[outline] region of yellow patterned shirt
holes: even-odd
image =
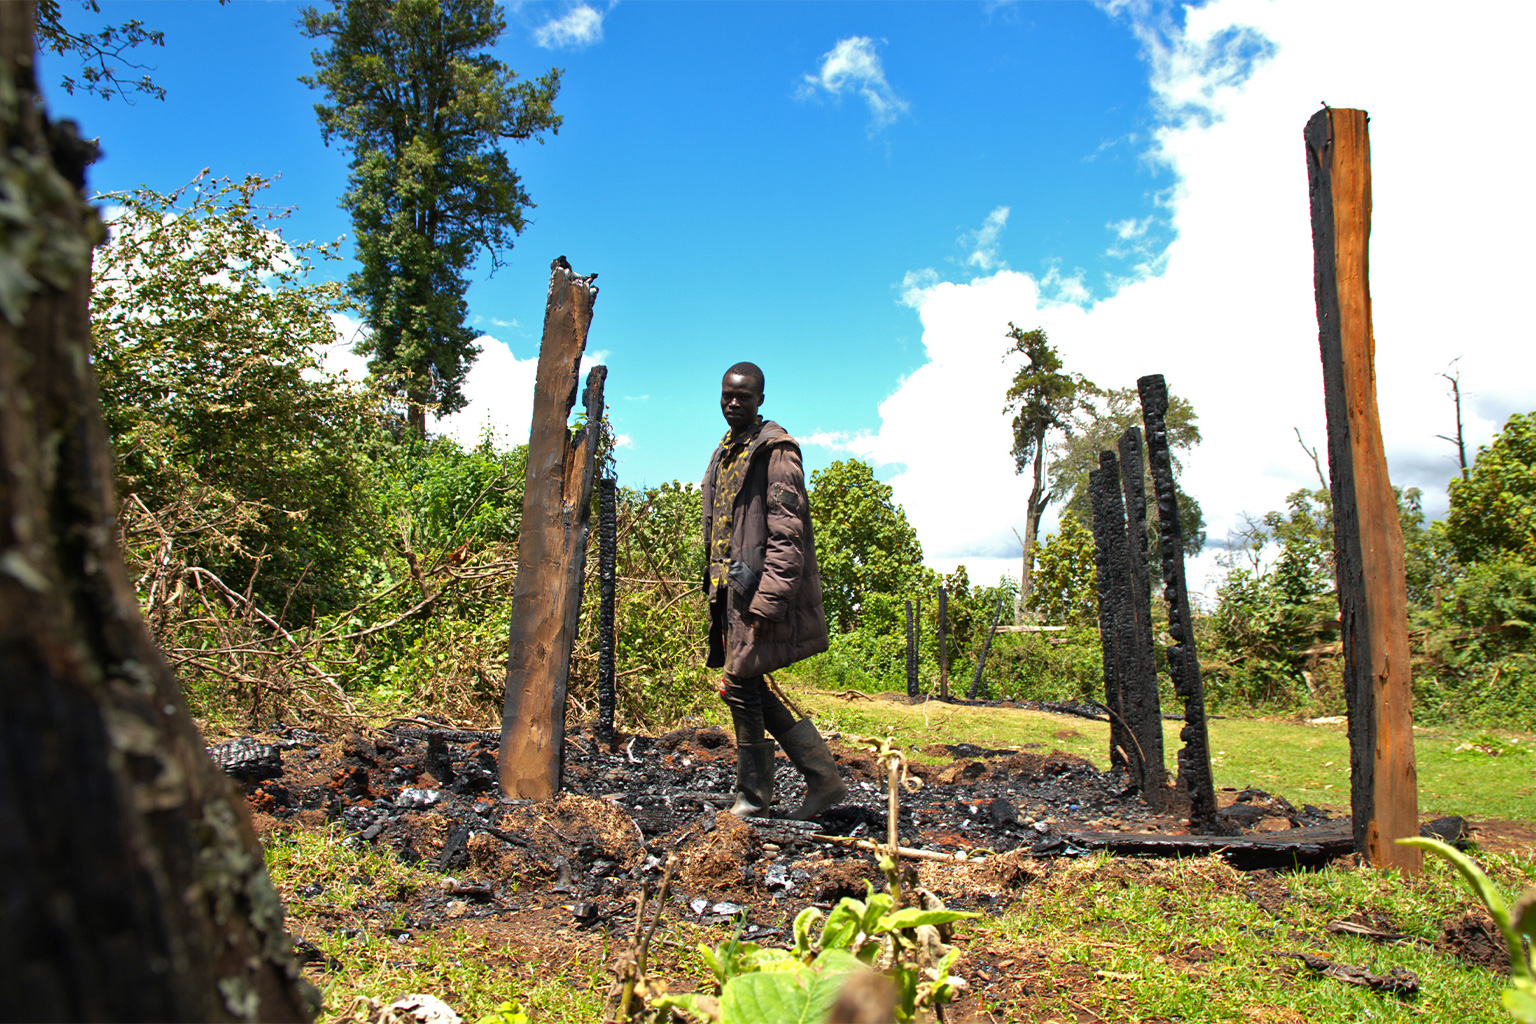
[[[751,431],[737,441],[733,441],[731,431],[727,433],[720,443],[721,453],[717,463],[711,512],[711,535],[708,539],[709,547],[709,580],[711,593],[725,585],[731,560],[734,502],[743,484],[750,461],[748,455],[764,423],[763,417],[759,416]]]

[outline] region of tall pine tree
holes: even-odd
[[[329,48],[313,52],[317,73],[300,79],[330,97],[315,108],[324,140],[339,139],[352,150],[351,177],[343,205],[352,212],[359,269],[348,283],[365,308],[371,371],[390,380],[407,405],[411,429],[423,436],[428,404],[450,413],[464,407],[462,383],[478,351],[466,319],[466,274],[482,249],[490,254],[493,268],[525,225],[524,210],[534,206],[500,144],[504,139],[541,141],[543,132],[557,133],[561,120],[552,107],[560,85],[560,69],[526,81],[487,52],[505,28],[505,17],[495,0],[333,0],[332,10],[302,9],[300,24],[307,37],[328,40]]]

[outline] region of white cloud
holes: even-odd
[[[1089,304],[1080,275],[1037,278],[1005,269],[966,283],[941,282],[932,269],[907,273],[899,295],[920,314],[926,359],[881,406],[881,430],[870,440],[871,458],[900,468],[890,480],[936,567],[966,561],[974,578],[1018,555],[1011,528],[1021,527],[1028,482],[1014,474],[1001,398],[1011,372],[1000,361],[1007,322],[1045,327],[1070,368],[1109,388],[1131,386],[1139,376],[1159,371],[1199,412],[1205,441],[1185,462],[1184,486],[1204,505],[1213,541],[1240,525],[1242,513],[1281,507],[1288,491],[1317,484],[1292,430],[1326,450],[1302,127],[1322,100],[1371,112],[1374,218],[1370,254],[1379,410],[1394,483],[1424,488],[1429,511],[1441,512],[1454,449],[1434,435],[1454,433],[1453,411],[1440,372],[1459,355],[1469,443],[1486,443],[1510,413],[1536,408],[1536,329],[1522,307],[1536,261],[1526,241],[1536,223],[1536,195],[1528,188],[1524,138],[1508,131],[1528,90],[1524,42],[1536,27],[1536,9],[1507,5],[1465,8],[1453,19],[1411,15],[1383,20],[1372,3],[1272,4],[1256,0],[1218,0],[1203,8],[1183,8],[1182,28],[1139,6],[1115,8],[1143,41],[1161,125],[1152,151],[1178,178],[1166,206],[1174,241],[1113,295]],[[1209,553],[1188,569],[1192,588],[1202,588],[1214,563]],[[1434,54],[1434,74],[1425,74],[1424,54]]]
[[[804,76],[796,96],[804,99],[818,94],[818,90],[839,99],[845,93],[857,94],[865,103],[870,113],[868,132],[873,137],[908,112],[909,104],[898,96],[888,82],[873,40],[867,37],[855,36],[838,41],[832,50],[824,55],[818,72]]]
[[[363,335],[363,328],[359,321],[346,313],[331,313],[330,319],[336,331],[336,338],[332,343],[325,346],[317,353],[323,371],[334,376],[344,376],[353,383],[362,382],[367,376],[367,358],[351,351]]]
[[[525,359],[518,359],[505,343],[487,335],[475,340],[482,350],[468,373],[463,388],[468,404],[459,412],[443,417],[429,416],[429,432],[450,436],[466,447],[477,444],[487,429],[492,432],[498,445],[504,447],[527,442],[531,424],[537,354]]]
[[[995,208],[989,213],[982,226],[974,232],[968,232],[962,236],[962,242],[970,250],[965,261],[968,266],[974,266],[983,271],[990,271],[1007,266],[999,255],[999,240],[1010,213],[1010,207],[1003,205]]]
[[[571,7],[560,17],[553,18],[532,30],[532,41],[540,47],[550,49],[581,49],[601,41],[603,37],[603,20],[606,14],[583,2]]]
[[[1152,220],[1150,216],[1140,219],[1128,219],[1106,225],[1107,228],[1114,232],[1119,240],[1124,241],[1136,239],[1145,236]]]

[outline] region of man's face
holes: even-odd
[[[754,379],[740,374],[727,373],[722,381],[721,407],[724,418],[734,432],[750,427],[755,421],[764,397],[758,390]]]

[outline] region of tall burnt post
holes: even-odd
[[[1325,108],[1312,116],[1304,130],[1314,246],[1314,282],[1325,395],[1338,596],[1351,753],[1351,801],[1355,848],[1375,865],[1417,874],[1422,866],[1420,850],[1395,844],[1394,839],[1419,834],[1403,539],[1384,451],[1377,408],[1368,259],[1372,199],[1368,117],[1363,110]]]
[[[1211,769],[1203,689],[1188,598],[1183,556],[1183,538],[1165,420],[1168,404],[1166,384],[1161,374],[1153,374],[1137,380],[1143,412],[1147,453],[1159,516],[1159,536],[1164,595],[1168,613],[1168,632],[1175,642],[1166,651],[1174,690],[1185,706],[1185,723],[1179,735],[1183,744],[1177,756],[1179,789],[1190,799],[1190,825],[1198,827],[1214,825],[1217,810]]]
[[[947,625],[947,593],[945,587],[940,587],[938,594],[938,640],[939,682],[940,700],[949,700],[948,677]]]
[[[1134,621],[1134,646],[1125,690],[1131,728],[1142,756],[1141,790],[1144,798],[1155,808],[1162,807],[1166,777],[1161,711],[1156,671],[1150,601],[1150,578],[1146,522],[1146,500],[1143,482],[1144,468],[1142,436],[1140,428],[1132,427],[1126,430],[1118,442],[1120,476],[1125,505],[1127,546],[1130,575],[1129,611]]]
[[[982,699],[987,699],[987,689],[983,686],[985,666],[992,642],[1000,622],[1004,601],[999,597],[996,608],[993,621],[985,637],[980,652],[974,676],[967,695],[968,699],[976,699],[979,691]]]
[[[578,276],[562,256],[553,262],[537,371],[533,412],[526,462],[523,516],[518,549],[519,571],[515,581],[499,759],[500,786],[504,797],[547,800],[561,788],[565,709],[570,661],[580,609],[598,440],[601,430],[606,366],[592,367],[582,396],[586,414],[584,426],[573,435],[567,423],[578,392],[580,358],[585,347],[596,295],[595,276]]]
[[[1125,535],[1125,519],[1115,455],[1106,451],[1100,455],[1100,469],[1090,472],[1089,480],[1092,511],[1105,703],[1110,713],[1110,766],[1125,769],[1140,780],[1140,760],[1133,735],[1127,720],[1126,694],[1127,670],[1135,640],[1134,621],[1128,622],[1129,582]]]
[[[905,666],[908,698],[916,698],[919,694],[917,671],[917,664],[916,643],[914,635],[914,618],[912,601],[907,599],[904,603],[905,611]]]
[[[598,678],[598,720],[596,734],[598,742],[612,746],[616,699],[615,686],[615,591],[617,535],[616,494],[616,479],[606,476],[599,481],[599,584],[600,590]]]

